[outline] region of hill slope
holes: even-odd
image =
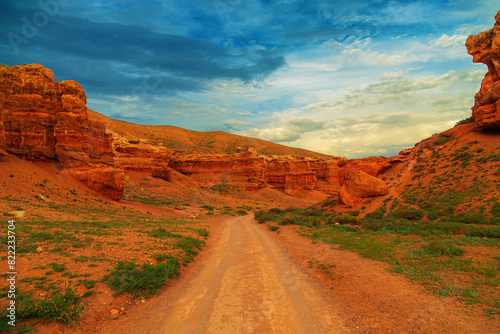
[[[328,155],[298,148],[294,148],[258,139],[231,134],[220,131],[206,132],[194,131],[172,126],[139,125],[123,121],[112,119],[89,109],[88,112],[89,117],[103,122],[111,129],[115,132],[127,137],[133,137],[145,139],[161,141],[166,148],[185,151],[187,153],[191,153],[208,154],[212,153],[219,154],[232,154],[237,152],[236,147],[254,147],[259,154],[268,156],[271,155],[284,155],[299,156],[317,158],[324,158],[329,157]]]

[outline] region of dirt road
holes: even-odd
[[[144,312],[142,317],[133,317],[129,321],[119,322],[103,332],[124,333],[344,333],[349,332],[343,325],[335,306],[330,304],[321,296],[305,274],[296,266],[267,233],[262,226],[257,225],[251,216],[228,218],[221,222],[222,230],[211,251],[201,262],[199,270],[176,288],[174,293],[167,298],[166,305],[156,305],[157,309]]]

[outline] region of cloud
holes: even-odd
[[[129,95],[132,90],[156,79],[157,85],[149,94],[168,94],[179,91],[195,91],[203,89],[209,81],[220,79],[234,79],[246,82],[264,78],[285,64],[285,59],[279,52],[265,49],[237,48],[226,47],[201,39],[157,32],[143,26],[120,23],[96,22],[89,19],[58,15],[53,17],[47,25],[39,29],[36,36],[27,43],[18,45],[21,53],[16,56],[9,56],[9,62],[39,62],[42,58],[44,65],[77,80],[91,92],[105,92],[117,95]],[[0,3],[0,10],[20,20],[7,20],[0,28],[1,35],[11,32],[22,36],[22,22],[20,18],[33,16],[37,8],[23,12],[17,7]],[[7,39],[2,39],[3,47],[8,49],[9,45]]]
[[[262,128],[252,128],[241,134],[252,136],[279,143],[334,155],[346,156],[352,158],[378,154],[387,156],[395,154],[400,150],[411,146],[423,138],[453,126],[455,122],[467,116],[473,103],[473,93],[484,71],[451,71],[438,76],[415,77],[401,72],[390,72],[379,76],[379,81],[360,88],[351,89],[340,98],[335,100],[318,102],[298,108],[293,108],[272,114],[276,121]]]
[[[228,119],[230,120],[225,120],[224,123],[226,124],[233,125],[237,125],[250,124],[249,122],[241,121],[234,119]]]
[[[465,41],[467,40],[468,35],[460,35],[456,34],[449,36],[446,34],[444,34],[439,37],[431,40],[430,43],[431,46],[442,48],[443,50],[449,58],[468,58],[469,56],[466,49],[465,45]]]

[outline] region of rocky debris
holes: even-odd
[[[483,128],[496,129],[500,129],[500,10],[495,17],[496,22],[493,28],[489,30],[476,35],[469,36],[466,42],[466,46],[470,55],[473,55],[473,63],[485,63],[488,67],[488,71],[483,80],[479,91],[475,96],[475,103],[472,109],[472,115],[476,123]]]
[[[55,82],[54,75],[49,69],[37,64],[25,65],[17,66],[0,66],[0,104],[2,105],[0,117],[3,123],[0,127],[0,149],[24,157],[25,159],[58,160],[65,169],[78,179],[86,182],[91,188],[105,193],[116,199],[120,199],[123,191],[124,179],[123,169],[115,166],[112,138],[106,131],[105,125],[101,122],[89,119],[87,113],[85,91],[76,81]]]
[[[110,311],[111,320],[112,318],[113,320],[118,318],[119,314],[119,311],[115,309],[113,309],[111,310]]]
[[[24,210],[20,210],[22,211],[14,211],[8,212],[8,215],[11,216],[18,218],[24,218],[26,213]]]

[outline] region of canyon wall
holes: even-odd
[[[495,17],[496,22],[493,28],[479,34],[470,36],[467,40],[466,44],[469,54],[473,56],[473,62],[486,64],[488,67],[488,71],[482,82],[480,90],[475,96],[475,103],[472,109],[472,115],[476,123],[483,128],[494,129],[500,129],[500,10]]]
[[[114,133],[103,122],[88,117],[85,91],[76,81],[56,82],[52,72],[40,65],[0,66],[0,156],[9,153],[30,160],[58,160],[66,172],[91,187],[117,200],[122,198],[125,181],[125,173],[135,171],[146,172],[170,182],[173,170],[193,179],[195,184],[207,189],[217,184],[226,183],[241,189],[255,191],[267,187],[276,189],[292,196],[303,190],[315,190],[331,195],[338,194],[349,170],[362,170],[374,177],[381,174],[388,163],[386,158],[374,158],[348,161],[344,158],[334,157],[316,158],[297,156],[263,156],[251,147],[239,147],[236,154],[208,154],[204,152],[188,154],[166,148],[161,141],[134,137],[125,133]]]
[[[1,113],[0,117],[3,121],[3,125],[0,129],[4,134],[0,138],[0,149],[2,144],[6,152],[17,155],[29,160],[58,160],[67,172],[92,188],[105,193],[116,200],[122,197],[124,178],[123,169],[116,166],[113,159],[114,155],[111,135],[106,133],[106,127],[102,123],[88,118],[86,108],[86,96],[82,87],[75,81],[56,82],[52,72],[39,64],[15,66],[0,66],[0,93]]]

